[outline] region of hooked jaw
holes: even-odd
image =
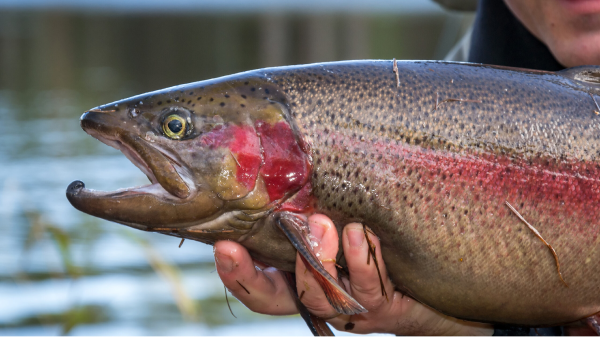
[[[191,180],[185,176],[185,169],[174,164],[172,159],[135,134],[135,130],[129,130],[119,126],[123,124],[122,117],[111,112],[100,112],[96,109],[84,113],[81,118],[81,126],[89,134],[106,144],[119,150],[150,179],[150,184],[138,187],[126,188],[108,192],[87,189],[82,181],[75,181],[68,186],[66,196],[73,206],[83,212],[105,219],[122,223],[139,229],[158,224],[177,224],[191,222],[217,213],[222,206],[222,202],[209,191],[198,191]]]

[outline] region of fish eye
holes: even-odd
[[[168,137],[172,139],[181,139],[185,135],[186,131],[187,124],[186,120],[182,117],[178,115],[173,114],[168,116],[163,122],[163,126],[162,126],[164,134]]]

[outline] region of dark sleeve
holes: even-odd
[[[468,60],[472,62],[551,71],[565,69],[554,57],[550,51],[543,43],[530,33],[512,13],[502,0],[479,0],[472,36]]]
[[[494,332],[493,336],[564,336],[564,331],[562,327],[531,328],[527,327],[514,326],[506,325],[501,325],[499,324],[494,326]]]

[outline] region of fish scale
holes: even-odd
[[[598,120],[592,98],[585,91],[565,90],[568,80],[549,73],[509,71],[476,65],[466,67],[424,62],[399,65],[400,86],[396,87],[391,61],[328,67],[313,67],[270,75],[291,98],[291,113],[304,135],[312,141],[314,166],[312,178],[313,193],[318,201],[317,210],[333,218],[340,229],[350,221],[362,222],[374,229],[381,241],[383,258],[397,288],[447,314],[467,319],[525,324],[543,324],[572,321],[599,310],[599,283],[592,275],[600,275],[598,244],[599,170],[597,159],[598,143]],[[543,235],[558,251],[564,276],[571,287],[566,288],[559,280],[553,258],[544,246],[503,204],[508,199]],[[482,102],[447,102],[435,109],[436,102],[447,98],[478,100]]]
[[[80,123],[86,132],[123,151],[154,182],[151,186],[110,193],[95,193],[76,181],[67,188],[67,196],[74,206],[87,213],[136,228],[214,244],[217,240],[235,240],[245,246],[254,258],[285,271],[294,271],[296,247],[313,266],[319,265],[306,246],[306,215],[324,213],[334,221],[341,236],[344,224],[361,221],[380,238],[383,259],[396,289],[447,315],[468,320],[534,326],[555,325],[578,320],[600,311],[600,257],[599,244],[600,178],[600,112],[595,101],[600,88],[592,75],[600,73],[599,67],[577,67],[556,73],[472,64],[416,61],[398,62],[397,74],[391,61],[351,61],[264,69],[165,89],[94,108],[83,115]],[[161,122],[175,113],[185,126],[186,133],[174,141],[163,134]],[[557,251],[563,283],[551,252],[507,206],[506,201]],[[330,302],[343,291],[329,288],[324,282]],[[158,135],[151,144],[141,141],[148,132]],[[187,187],[189,196],[171,194]],[[358,305],[343,312],[365,310]],[[138,159],[132,151],[144,151]],[[125,112],[137,109],[134,115]]]

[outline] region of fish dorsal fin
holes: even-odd
[[[600,87],[600,66],[587,65],[585,66],[579,66],[566,69],[562,70],[556,73],[564,77],[577,81],[583,84],[591,85],[594,87]]]

